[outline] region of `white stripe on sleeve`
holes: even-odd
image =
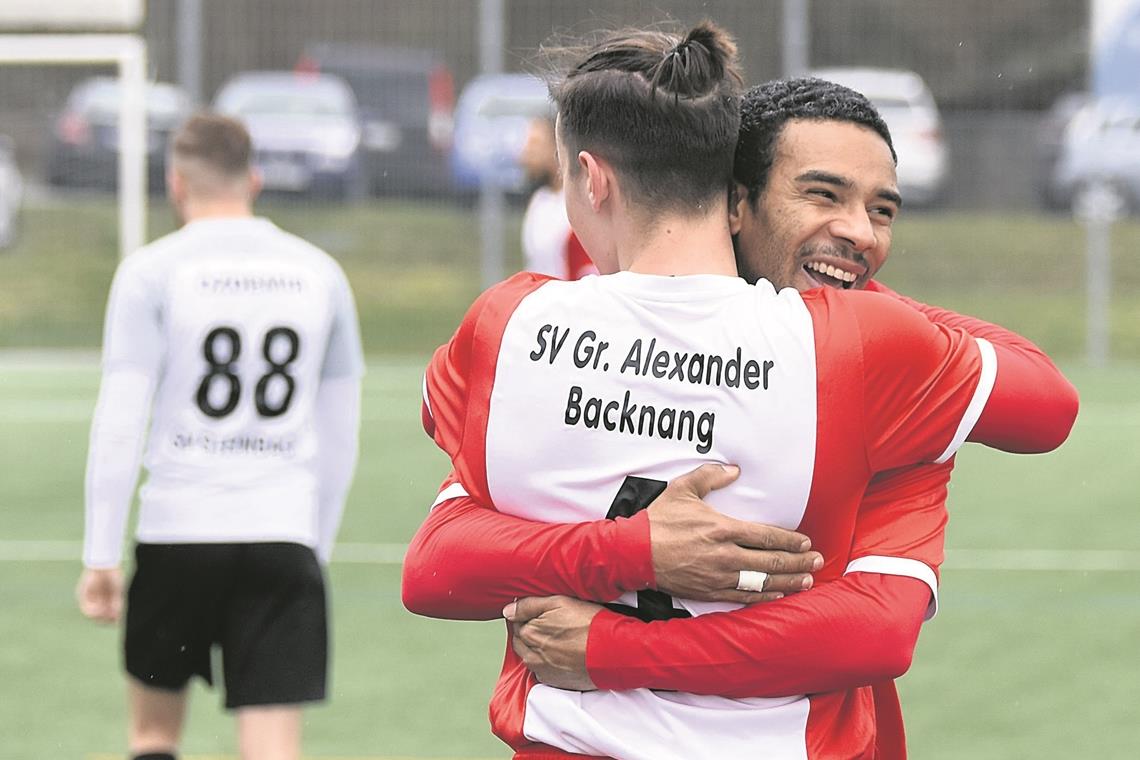
[[[936,615],[938,607],[938,586],[937,577],[930,566],[916,559],[888,556],[869,555],[855,559],[846,568],[844,575],[856,572],[864,572],[915,578],[927,584],[931,591],[931,601],[924,617],[924,621],[932,619]]]
[[[942,463],[950,459],[962,445],[978,421],[994,387],[997,370],[997,359],[995,350],[990,342],[982,338],[975,338],[981,355],[981,370],[978,385],[952,440],[944,452],[934,462]]]
[[[453,483],[440,491],[430,508],[433,509],[443,503],[452,499],[470,495],[461,483]]]
[[[427,381],[427,373],[425,372],[422,379],[422,399],[429,416],[434,420],[434,415],[431,406],[428,392]]]

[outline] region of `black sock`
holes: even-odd
[[[133,756],[132,760],[178,760],[174,754],[166,752],[154,752],[152,753],[146,753]]]

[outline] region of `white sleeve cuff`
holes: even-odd
[[[995,383],[997,370],[997,358],[995,350],[990,342],[981,338],[975,338],[981,357],[981,368],[979,380],[971,400],[963,416],[952,440],[946,449],[934,462],[940,464],[949,460],[963,444],[981,416]]]
[[[858,572],[865,572],[897,576],[912,577],[925,583],[931,590],[931,600],[923,620],[930,620],[936,615],[938,608],[938,583],[936,574],[930,566],[918,560],[900,557],[870,555],[858,558],[849,563],[843,575]]]
[[[443,503],[452,499],[470,495],[461,483],[453,483],[440,491],[430,508],[433,509]]]

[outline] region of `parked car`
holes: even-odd
[[[1086,193],[1095,192],[1123,212],[1140,212],[1140,100],[1128,98],[1106,98],[1089,103],[1074,116],[1065,131],[1059,156],[1052,176],[1051,193],[1060,203],[1077,209],[1086,199]]]
[[[452,159],[454,181],[458,190],[469,193],[476,191],[486,181],[515,195],[526,191],[526,180],[518,159],[526,139],[528,124],[534,116],[554,114],[547,87],[541,80],[526,74],[480,75],[469,82],[460,95],[456,110],[455,138]]]
[[[17,235],[19,212],[22,204],[23,190],[23,179],[15,160],[15,150],[11,139],[5,135],[0,135],[0,249],[10,246]]]
[[[121,95],[120,80],[110,77],[94,77],[82,81],[70,92],[63,110],[55,120],[49,151],[47,174],[49,183],[58,186],[71,186],[115,188],[118,180],[118,118]],[[153,82],[146,86],[145,103],[147,126],[147,180],[151,191],[163,188],[167,144],[172,133],[190,113],[192,106],[191,100],[186,92],[172,84]]]
[[[943,135],[941,118],[932,94],[923,79],[915,72],[904,70],[869,68],[830,68],[813,71],[811,75],[841,84],[864,94],[876,107],[889,128],[898,159],[898,183],[906,205],[930,205],[938,199],[945,185],[948,171],[948,157]]]
[[[438,52],[430,50],[395,48],[363,44],[315,43],[306,46],[297,66],[299,72],[331,74],[342,78],[352,89],[359,105],[363,122],[363,158],[372,191],[383,194],[422,195],[444,195],[452,191],[447,158],[451,147],[455,98],[452,74]]]
[[[266,190],[358,200],[368,190],[361,149],[362,128],[360,115],[353,92],[342,79],[330,75],[300,74],[289,71],[256,71],[237,74],[222,86],[215,97],[214,108],[219,112],[240,119],[249,130],[254,153],[254,163],[261,173]]]

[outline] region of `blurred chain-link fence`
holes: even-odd
[[[1029,208],[1036,202],[1041,169],[1036,142],[1041,115],[1063,94],[1085,89],[1088,76],[1088,3],[1083,0],[1025,0],[995,3],[978,0],[944,3],[897,0],[818,0],[807,4],[808,60],[811,67],[872,66],[913,70],[925,79],[942,113],[945,140],[952,158],[943,203],[960,208]],[[144,29],[153,80],[188,85],[192,95],[208,103],[228,79],[247,70],[292,69],[318,51],[339,60],[355,52],[359,69],[371,68],[371,87],[392,89],[392,94],[379,93],[362,106],[415,110],[426,128],[433,107],[443,117],[465,85],[480,72],[480,3],[475,0],[245,0],[200,0],[200,26],[190,30],[177,0],[150,0]],[[708,17],[728,27],[737,35],[747,76],[754,83],[781,75],[785,41],[781,39],[785,3],[774,0],[710,0],[698,4],[679,0],[620,0],[589,4],[574,0],[501,0],[506,71],[526,70],[535,64],[535,50],[553,35],[574,35],[608,27],[673,19],[684,24]],[[0,129],[14,139],[21,167],[32,179],[47,175],[55,123],[76,83],[109,69],[32,67],[0,70]],[[443,195],[448,189],[446,152],[451,148],[444,124],[431,139],[416,144],[406,135],[404,149],[424,152],[377,190],[400,194]],[[188,45],[198,47],[199,71],[180,71],[180,56]],[[424,70],[421,84],[413,74],[417,66]]]
[[[900,154],[900,180],[909,209],[926,207],[924,226],[899,227],[893,271],[904,272],[911,251],[931,256],[951,229],[957,243],[1008,265],[1010,243],[1041,239],[1050,245],[1051,287],[1063,288],[1082,277],[1080,229],[1067,219],[1075,187],[1058,189],[1052,178],[1066,123],[1088,99],[1091,0],[924,1],[896,0],[618,0],[150,0],[141,33],[148,46],[151,189],[150,238],[173,227],[161,198],[163,139],[189,108],[214,102],[239,77],[238,93],[258,89],[255,71],[336,74],[354,91],[359,140],[347,143],[317,134],[299,146],[299,125],[280,122],[281,145],[257,147],[268,185],[276,190],[262,206],[284,226],[309,236],[346,262],[366,312],[379,324],[404,323],[372,348],[418,349],[447,333],[428,327],[435,313],[446,326],[487,279],[519,267],[518,216],[527,189],[514,172],[505,204],[489,201],[468,161],[512,161],[522,135],[494,120],[496,102],[522,98],[519,78],[492,83],[477,97],[473,84],[486,71],[534,72],[542,43],[620,26],[713,19],[736,34],[747,79],[755,84],[802,67],[850,77],[853,66],[912,71],[926,87],[907,95],[866,91],[884,111],[912,109],[912,118],[892,124]],[[0,311],[0,345],[96,345],[98,316],[115,255],[114,183],[115,123],[111,66],[0,66],[0,136],[0,153],[12,156],[25,186],[17,243],[8,246]],[[915,274],[918,284],[976,296],[979,275],[952,273],[937,280]],[[1015,223],[952,225],[952,214],[1009,216]],[[1130,256],[1113,278],[1117,288],[1130,288]],[[1021,288],[1028,279],[995,279],[994,290]],[[54,301],[27,303],[30,293],[42,291]],[[1042,272],[1040,261],[1017,265]]]

